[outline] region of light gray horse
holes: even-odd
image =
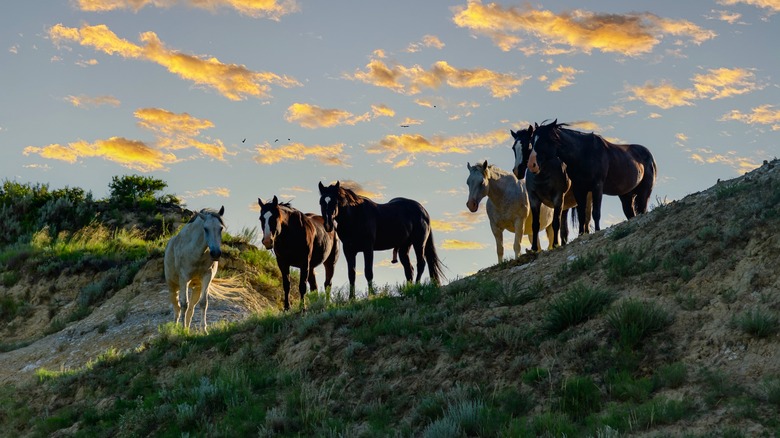
[[[206,314],[208,303],[209,288],[218,268],[218,261],[221,256],[221,248],[222,232],[225,227],[222,217],[224,213],[224,206],[217,212],[210,209],[204,209],[199,212],[167,243],[164,258],[164,270],[172,304],[174,309],[175,323],[179,323],[182,308],[186,309],[183,326],[189,330],[196,303],[201,305],[202,312],[202,328],[207,334]]]
[[[487,196],[486,208],[492,232],[496,242],[496,251],[499,264],[503,260],[503,230],[515,233],[513,249],[517,258],[521,253],[521,242],[523,234],[532,237],[532,222],[527,191],[524,183],[516,178],[513,173],[502,170],[493,165],[489,165],[486,161],[472,166],[467,162],[469,173],[466,183],[469,189],[469,195],[466,205],[471,212],[477,212],[480,201]],[[546,229],[548,239],[550,245],[553,241],[553,233],[552,226],[553,210],[543,205],[540,211],[540,227]]]

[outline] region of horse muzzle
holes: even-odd
[[[221,257],[221,250],[210,250],[209,252],[212,259],[212,261],[218,261]]]
[[[262,239],[262,243],[266,249],[270,250],[273,249],[274,245],[274,239],[273,239],[269,237],[265,237]]]
[[[472,212],[477,212],[479,204],[473,200],[471,199],[469,199],[466,204],[467,208]]]

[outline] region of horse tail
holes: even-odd
[[[433,283],[437,285],[441,285],[441,280],[446,278],[443,273],[443,268],[444,266],[439,258],[438,258],[434,243],[433,233],[431,230],[425,243],[425,260],[428,265],[429,275]]]

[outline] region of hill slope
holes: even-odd
[[[688,435],[693,436],[770,436],[780,434],[780,340],[778,336],[780,274],[776,268],[780,246],[780,163],[773,161],[746,175],[657,208],[643,216],[575,240],[565,247],[495,266],[444,287],[411,286],[394,293],[356,302],[312,300],[309,313],[258,316],[217,328],[207,336],[168,329],[136,338],[144,343],[136,351],[104,353],[96,363],[76,372],[40,373],[42,383],[2,387],[0,418],[9,434],[114,436],[199,434],[213,436],[256,434],[267,436],[546,436]],[[126,332],[107,330],[104,335],[119,345]],[[136,290],[150,289],[134,283]]]

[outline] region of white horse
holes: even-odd
[[[519,180],[512,174],[486,162],[472,166],[467,162],[469,173],[466,183],[469,188],[469,195],[466,205],[471,212],[477,212],[480,201],[487,195],[486,209],[492,232],[496,242],[496,251],[499,264],[503,261],[503,231],[506,230],[515,234],[513,249],[516,257],[520,256],[522,235],[532,236],[532,219],[527,192],[524,182]],[[553,231],[552,227],[553,211],[548,207],[542,205],[540,212],[540,228],[546,229],[548,240],[552,245],[553,239]]]
[[[201,305],[203,330],[207,333],[206,314],[208,303],[209,287],[217,272],[221,249],[222,232],[225,227],[222,217],[224,213],[224,206],[217,212],[210,209],[201,209],[176,235],[171,238],[166,246],[164,261],[164,271],[177,326],[180,320],[182,307],[186,310],[183,326],[189,330],[196,303]]]

